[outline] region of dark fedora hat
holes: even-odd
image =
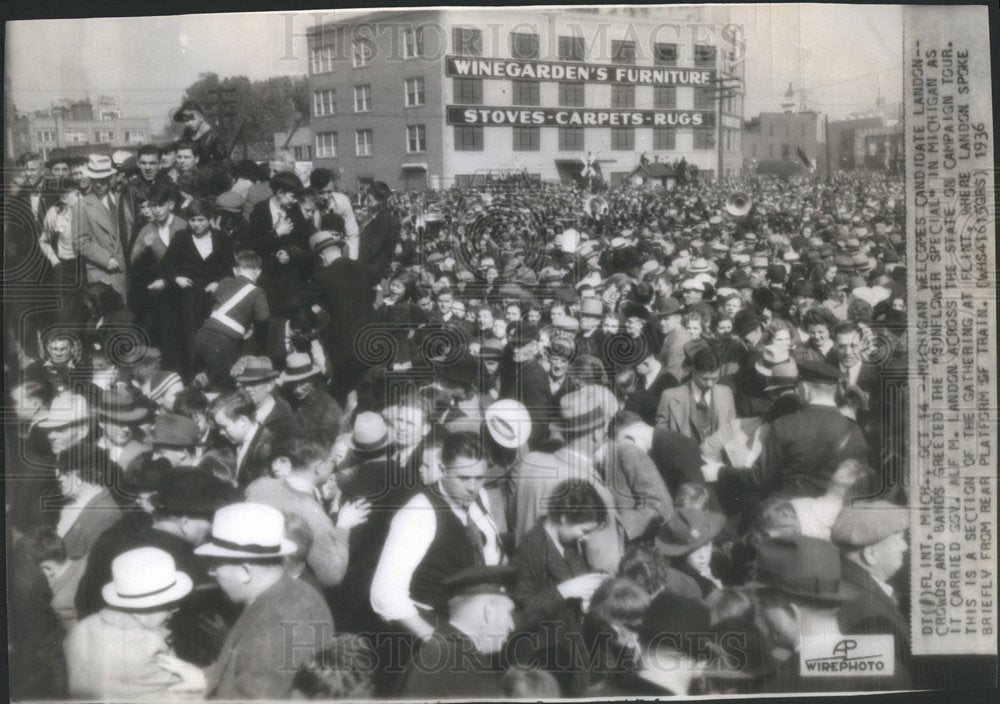
[[[795,597],[826,603],[838,603],[856,598],[859,593],[853,586],[843,581],[841,572],[840,551],[832,542],[803,535],[791,535],[766,539],[757,548],[756,579],[746,586],[750,589],[773,589]]]
[[[826,362],[822,360],[812,359],[807,357],[798,360],[799,376],[802,381],[824,384],[836,384],[840,378],[840,374],[839,370]]]
[[[468,352],[466,352],[456,361],[445,360],[438,362],[431,360],[435,373],[439,379],[464,386],[472,385],[476,382],[479,367],[477,358]]]
[[[231,374],[237,384],[254,384],[277,378],[281,374],[274,367],[269,357],[246,356],[239,359],[232,369]]]
[[[673,297],[668,297],[660,301],[654,314],[657,317],[667,317],[673,315],[679,315],[683,313],[683,308],[677,299]]]
[[[136,404],[134,396],[126,390],[109,389],[103,392],[99,401],[97,408],[100,417],[113,423],[136,423],[146,418],[149,412],[148,408]]]
[[[694,660],[709,660],[716,654],[715,648],[708,646],[698,635],[710,633],[711,619],[711,611],[703,602],[664,590],[655,597],[646,609],[639,631],[640,641],[645,648],[666,647],[679,652]]]
[[[655,544],[660,553],[669,557],[687,554],[711,541],[723,528],[726,520],[723,514],[687,507],[683,507],[675,510],[670,519],[661,526],[655,538]]]
[[[591,431],[607,423],[609,419],[606,414],[605,408],[601,398],[595,391],[601,387],[587,386],[569,393],[560,398],[560,406],[561,418],[553,424],[557,426],[562,430],[571,434],[579,434]]]

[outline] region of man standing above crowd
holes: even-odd
[[[388,276],[391,262],[399,239],[400,229],[400,222],[389,206],[389,202],[392,192],[384,182],[378,181],[370,186],[368,192],[371,216],[360,235],[360,247],[358,259],[365,265],[372,286],[378,283]]]
[[[126,265],[120,209],[118,198],[110,190],[111,179],[115,172],[109,156],[91,155],[83,171],[90,181],[93,191],[82,198],[78,215],[73,221],[80,245],[80,253],[85,261],[88,282],[102,281],[110,285],[122,296],[123,300],[127,300]]]
[[[224,160],[229,158],[224,141],[218,133],[205,118],[204,110],[197,101],[189,99],[183,102],[181,107],[173,116],[174,122],[184,124],[184,139],[189,141],[195,146],[195,153],[201,165]]]
[[[347,257],[356,260],[358,256],[358,244],[359,229],[349,197],[338,190],[339,184],[339,173],[325,168],[316,168],[310,174],[310,186],[319,194],[320,204],[320,229],[338,231],[342,232],[348,247]],[[322,219],[333,216],[333,220],[330,224]],[[341,228],[334,227],[339,224]]]

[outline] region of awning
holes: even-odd
[[[428,164],[425,162],[420,162],[416,163],[405,163],[400,166],[404,170],[419,170],[428,171]]]
[[[579,158],[556,158],[554,162],[558,165],[574,165],[582,168],[584,164],[583,164]]]

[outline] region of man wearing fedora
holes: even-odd
[[[184,125],[183,139],[193,142],[200,164],[206,164],[215,161],[222,161],[230,158],[223,139],[205,117],[204,110],[196,100],[186,99],[173,116],[173,121]]]
[[[78,212],[73,216],[74,236],[80,245],[80,255],[84,259],[88,281],[102,281],[110,285],[127,301],[125,241],[127,234],[124,230],[119,200],[110,190],[111,179],[116,172],[109,156],[93,154],[89,157],[83,171],[90,180],[92,191],[81,199]]]
[[[277,393],[278,379],[281,373],[274,369],[270,359],[262,356],[244,356],[237,361],[231,372],[239,390],[246,394],[253,402],[255,406],[254,418],[256,423],[266,428],[272,435],[277,436],[293,431],[297,428],[297,423],[289,403]]]
[[[599,473],[596,459],[598,451],[606,442],[608,426],[611,418],[606,402],[605,389],[590,385],[565,395],[559,402],[561,418],[555,425],[565,443],[553,452],[534,451],[528,454],[514,473],[515,494],[514,498],[515,520],[513,531],[518,544],[538,520],[554,487],[564,480],[583,479],[593,484],[605,501],[609,516],[607,524],[589,536],[584,552],[591,569],[615,572],[622,553],[623,530],[617,514],[615,497]]]
[[[553,416],[554,402],[546,371],[537,360],[539,331],[537,327],[528,323],[517,323],[508,325],[508,345],[500,369],[500,399],[514,399],[527,408],[533,419],[533,427],[529,444],[534,445],[548,436],[548,424],[559,419]]]
[[[293,352],[287,356],[285,367],[278,379],[278,385],[287,390],[296,425],[308,434],[321,433],[336,433],[340,428],[344,413],[340,405],[330,396],[322,382],[323,375],[321,370],[315,366],[309,354],[302,352]]]
[[[165,459],[174,467],[193,467],[197,465],[201,457],[203,449],[200,445],[201,439],[201,433],[196,422],[189,417],[174,413],[164,412],[157,417],[150,438],[154,457],[161,457]]]
[[[580,330],[576,336],[576,343],[580,353],[603,359],[604,355],[603,346],[605,335],[600,329],[601,322],[604,316],[604,304],[600,299],[592,297],[585,297],[580,300],[579,309]]]
[[[181,681],[177,675],[163,669],[157,660],[160,656],[171,652],[167,622],[179,601],[191,592],[193,584],[189,574],[178,570],[170,554],[155,547],[140,547],[121,553],[111,564],[111,581],[103,586],[101,593],[105,606],[79,622],[68,635],[65,644],[70,696],[76,698],[112,700],[170,699],[169,688]]]
[[[659,320],[659,328],[663,338],[663,342],[659,352],[659,360],[668,373],[678,380],[684,378],[684,347],[691,339],[690,335],[683,324],[683,314],[684,310],[679,302],[673,297],[668,297],[660,301],[654,315]]]
[[[134,397],[127,391],[113,389],[103,392],[98,409],[98,423],[101,430],[101,436],[97,442],[97,446],[107,451],[111,460],[124,472],[135,458],[144,453],[150,451],[151,447],[137,438],[136,428],[148,417],[148,409],[136,403]]]
[[[213,517],[210,540],[196,549],[194,553],[207,560],[208,570],[229,600],[243,606],[243,610],[227,636],[217,660],[204,669],[169,655],[161,655],[158,662],[162,668],[180,675],[181,681],[170,691],[191,693],[203,697],[226,700],[287,699],[291,697],[296,671],[313,660],[334,635],[334,625],[329,609],[316,589],[304,581],[293,577],[286,572],[282,558],[297,551],[295,543],[285,537],[285,519],[278,509],[256,503],[237,503],[219,509]]]
[[[306,300],[326,310],[330,321],[325,330],[325,349],[332,373],[331,390],[336,401],[344,407],[349,393],[357,388],[365,369],[365,360],[359,359],[355,344],[363,328],[372,320],[374,312],[371,288],[368,284],[363,265],[344,256],[346,245],[345,241],[329,232],[321,231],[309,237],[309,246],[321,261],[308,284]]]

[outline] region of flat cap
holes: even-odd
[[[518,567],[508,565],[468,567],[455,573],[443,580],[442,585],[448,593],[449,598],[482,594],[495,594],[506,595],[511,590],[518,575]]]
[[[840,375],[839,370],[831,365],[824,361],[805,358],[798,361],[800,378],[803,381],[826,384],[835,384],[839,381]]]
[[[906,531],[909,526],[909,513],[906,507],[896,505],[884,500],[857,502],[844,508],[834,524],[831,534],[832,541],[842,547],[851,548],[860,548],[877,543],[892,535]]]

